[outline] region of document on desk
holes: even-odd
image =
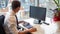
[[[27,23],[23,24],[23,26],[29,29],[33,27],[30,23]]]
[[[32,28],[33,26],[28,23],[24,23],[23,25],[21,24],[18,25],[20,26],[27,30],[28,29]]]

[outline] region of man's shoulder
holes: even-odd
[[[12,16],[12,15],[7,19],[11,20],[15,20],[15,16]]]
[[[10,15],[10,17],[8,17],[14,19],[16,17],[14,15]]]
[[[15,16],[13,15],[8,15],[10,16],[6,16],[5,19],[7,21],[14,21],[15,20]]]

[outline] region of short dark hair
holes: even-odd
[[[12,9],[16,9],[16,8],[21,6],[21,5],[20,1],[12,1]]]

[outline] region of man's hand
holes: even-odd
[[[36,32],[38,30],[35,28],[29,28],[31,29],[26,29],[23,31],[27,32],[25,31],[32,32]]]
[[[36,32],[38,30],[35,28],[31,28],[26,31],[32,32]]]
[[[38,30],[35,28],[30,28],[32,29],[25,30],[18,33],[19,34],[25,34],[29,32],[33,33],[31,32],[36,32]]]

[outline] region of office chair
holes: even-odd
[[[1,15],[0,18],[0,34],[6,34],[4,28],[3,29],[4,20],[5,16],[3,15]]]

